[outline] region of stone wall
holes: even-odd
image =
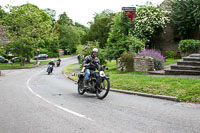
[[[144,72],[153,71],[154,69],[154,62],[153,58],[149,57],[144,57],[146,58],[141,57],[143,58],[139,57],[135,57],[137,58],[134,58],[134,71],[139,72]]]
[[[151,48],[160,50],[163,55],[164,55],[167,50],[175,51],[178,52],[178,43],[179,42],[175,41],[174,36],[174,30],[171,25],[167,25],[167,27],[165,28],[163,32],[151,39],[151,45],[150,43]]]
[[[127,70],[126,66],[121,66],[120,59],[117,60],[117,69],[120,70],[128,72],[127,71],[143,72],[153,71],[154,69],[154,62],[153,58],[149,57],[136,57],[134,58],[132,64],[133,62],[133,66],[131,69],[130,66]]]

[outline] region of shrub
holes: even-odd
[[[199,46],[200,48],[200,41],[199,40],[195,40],[189,39],[187,40],[181,40],[178,45],[180,45],[178,47],[181,52],[196,52],[198,48]]]
[[[167,23],[169,22],[169,18],[166,16],[170,13],[160,8],[155,7],[151,5],[150,6],[146,5],[148,6],[142,6],[139,8],[137,8],[136,15],[135,20],[134,18],[135,25],[134,32],[134,36],[135,36],[140,39],[146,43],[149,42],[152,37],[156,34],[160,33],[165,28]]]
[[[140,54],[139,52],[138,56],[149,56],[153,58],[154,60],[154,69],[156,70],[160,70],[164,68],[165,57],[163,57],[163,55],[155,50],[153,49],[147,49],[143,50]]]
[[[57,53],[51,52],[49,52],[47,53],[49,58],[54,58],[59,57],[58,51]]]
[[[139,50],[143,50],[145,46],[145,44],[140,40],[132,36],[129,36],[127,40],[130,45],[129,46],[129,51],[133,53],[137,53],[141,51]]]
[[[124,52],[120,57],[120,64],[124,69],[125,67],[126,71],[130,71],[133,70],[133,66],[134,68],[133,64],[134,58],[136,55],[134,53],[130,52]]]
[[[174,51],[169,50],[165,52],[165,58],[174,58],[176,56],[176,52]]]

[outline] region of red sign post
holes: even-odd
[[[122,7],[122,9],[125,13],[125,15],[129,17],[131,20],[132,22],[135,17],[136,8],[134,7]]]

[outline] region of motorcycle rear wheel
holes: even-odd
[[[110,89],[110,83],[109,79],[103,79],[105,80],[101,81],[101,83],[100,87],[97,88],[96,95],[98,99],[103,99],[107,96]]]

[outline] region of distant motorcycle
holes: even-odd
[[[85,92],[93,94],[96,94],[97,98],[100,99],[104,99],[107,95],[110,89],[110,86],[109,75],[106,75],[104,72],[107,68],[104,66],[100,68],[98,72],[92,72],[90,73],[89,86],[88,88],[84,88],[84,73],[82,73],[78,74],[78,93],[81,95],[83,95]]]
[[[52,74],[53,69],[53,65],[48,65],[48,69],[47,70],[49,76],[51,72]]]
[[[60,61],[57,61],[56,64],[57,67],[61,66],[60,65]]]

